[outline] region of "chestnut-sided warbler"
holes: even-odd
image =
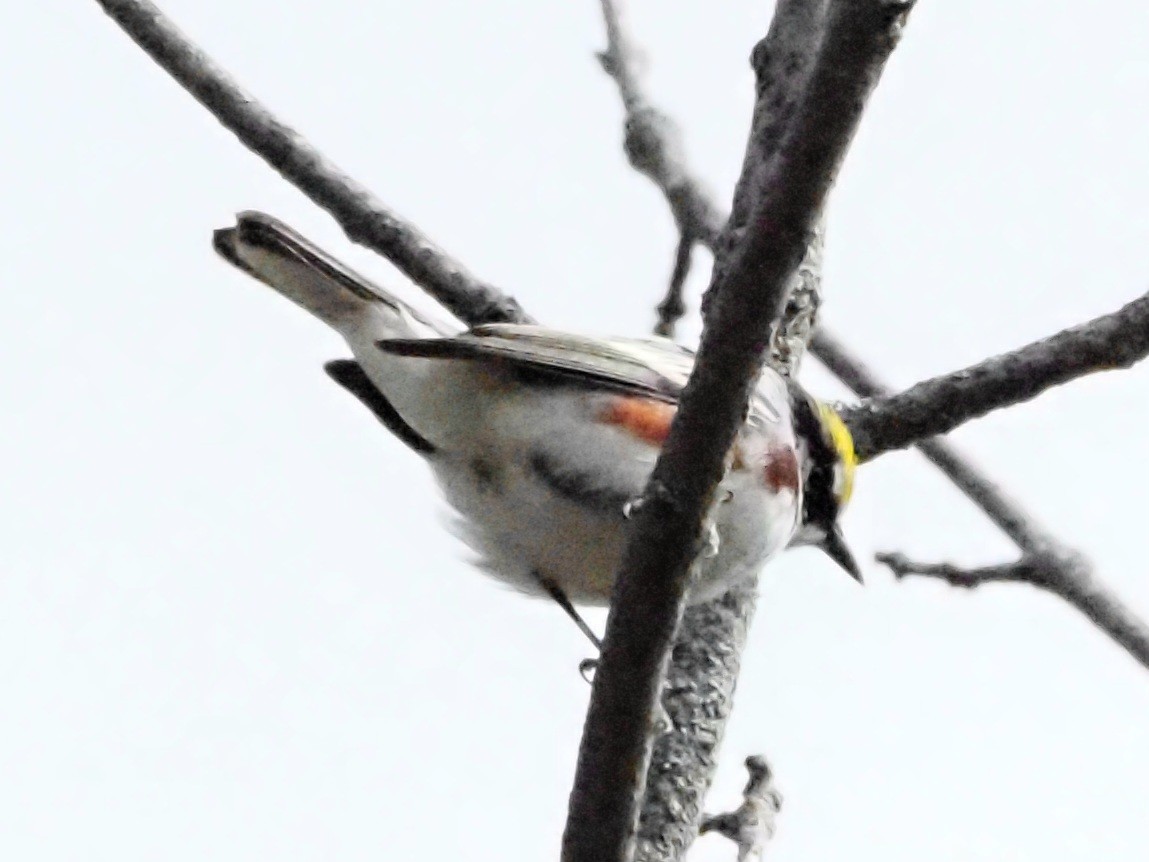
[[[625,540],[628,509],[641,494],[676,410],[676,403],[693,365],[693,353],[667,339],[593,338],[534,325],[491,324],[462,331],[426,316],[353,271],[280,222],[262,213],[239,214],[236,227],[215,232],[214,247],[227,261],[281,293],[341,333],[356,359],[329,363],[327,372],[366,403],[392,432],[426,459],[460,521],[460,535],[479,555],[481,568],[524,593],[553,596],[574,616],[570,603],[607,604]],[[768,559],[789,545],[817,545],[859,581],[859,570],[842,537],[836,518],[851,494],[856,462],[850,435],[838,414],[768,367],[758,382],[718,494],[708,548],[699,557],[688,600],[692,603],[718,596],[735,583],[754,576]]]

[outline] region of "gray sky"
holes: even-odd
[[[588,691],[574,670],[587,647],[557,609],[508,593],[467,567],[426,468],[322,375],[321,362],[347,352],[320,324],[214,259],[208,237],[239,208],[268,209],[393,286],[403,281],[388,265],[349,245],[329,219],[239,146],[87,1],[15,4],[0,37],[0,114],[7,119],[0,173],[0,345],[0,691],[0,858],[25,860],[372,859],[389,858],[554,859]],[[899,584],[873,564],[862,591],[814,552],[797,550],[768,569],[712,807],[736,803],[746,753],[768,754],[785,795],[774,860],[1136,860],[1149,844],[1143,782],[1149,771],[1149,674],[1058,601],[1019,586],[960,593],[926,582]],[[1058,3],[922,2],[876,95],[831,204],[826,319],[893,382],[908,384],[1113,309],[1149,288],[1144,242],[1149,226],[1148,6],[1124,1],[1097,15]],[[597,2],[306,2],[165,0],[164,8],[256,94],[481,275],[513,292],[543,321],[580,330],[642,333],[671,265],[674,236],[664,203],[621,157],[618,99],[591,56],[603,43]],[[1149,368],[1087,379],[959,431],[954,438],[1065,541],[1084,549],[1125,600],[1149,616],[1144,540]],[[635,0],[631,20],[648,49],[652,92],[683,120],[691,159],[725,201],[741,161],[753,84],[746,57],[768,18],[768,3]],[[914,455],[892,455],[865,469],[845,527],[860,554],[889,549],[976,564],[1002,560],[1008,544]],[[707,837],[693,858],[727,861],[732,848]],[[840,393],[812,363],[804,379],[826,396]]]

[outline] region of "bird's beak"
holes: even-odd
[[[839,526],[835,524],[829,531],[824,539],[820,544],[821,549],[853,578],[860,583],[864,583],[861,571],[856,560],[847,545]]]

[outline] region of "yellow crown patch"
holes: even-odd
[[[845,505],[852,495],[855,472],[858,462],[851,433],[839,415],[827,404],[819,402],[818,406],[822,422],[829,433],[832,444],[842,463],[841,487],[835,489],[840,505]]]

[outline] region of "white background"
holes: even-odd
[[[13,3],[0,30],[0,237],[0,858],[15,860],[555,859],[588,691],[574,670],[588,648],[556,608],[510,594],[467,567],[426,468],[320,372],[321,362],[347,353],[332,333],[213,257],[209,232],[244,207],[270,210],[393,286],[403,279],[371,254],[348,246],[333,222],[243,149],[88,2]],[[812,551],[793,552],[769,569],[711,807],[736,804],[745,754],[767,753],[785,794],[775,860],[1143,860],[1149,843],[1144,777],[1149,773],[1149,674],[1075,612],[1027,587],[995,587],[968,594],[927,582],[898,583],[871,563],[863,591]],[[1149,8],[1143,4],[945,3],[921,3],[871,105],[831,205],[825,319],[897,385],[952,369],[1118,307],[1148,288],[1145,238],[1149,227]],[[165,1],[166,11],[256,94],[482,276],[513,292],[541,320],[581,330],[643,333],[669,270],[675,238],[664,202],[621,156],[618,98],[591,55],[604,44],[597,2]],[[1087,379],[961,430],[954,438],[1065,541],[1088,552],[1109,584],[1149,616],[1145,547],[1149,367]],[[683,121],[693,162],[725,201],[740,165],[754,87],[746,57],[768,22],[767,2],[634,3],[631,22],[648,51],[651,91]],[[904,453],[865,468],[845,528],[862,557],[886,549],[974,564],[1004,560],[1008,544],[915,455]],[[731,860],[732,847],[707,837],[693,858]],[[804,378],[820,394],[841,394],[812,362]]]

